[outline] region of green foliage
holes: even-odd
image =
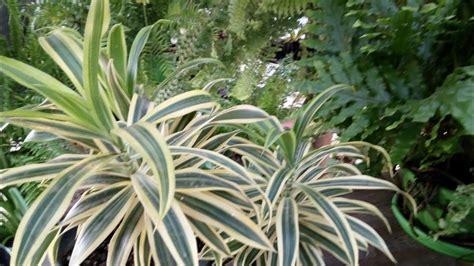
[[[394,260],[382,238],[367,224],[351,214],[356,213],[373,214],[386,221],[375,206],[365,202],[346,199],[341,196],[357,189],[385,189],[403,193],[393,183],[365,175],[341,158],[366,159],[362,148],[372,148],[388,157],[382,148],[363,142],[343,143],[310,150],[314,126],[313,120],[323,104],[347,86],[335,86],[318,95],[296,114],[293,128],[286,131],[276,118],[251,105],[239,105],[223,110],[206,90],[194,90],[183,93],[157,104],[147,99],[140,80],[140,55],[156,23],[140,29],[128,50],[123,25],[117,24],[108,31],[111,13],[107,1],[95,0],[91,3],[83,36],[71,28],[56,29],[40,39],[43,49],[61,69],[71,84],[66,84],[34,67],[15,59],[1,56],[0,71],[23,86],[35,91],[48,100],[47,104],[29,105],[0,113],[0,122],[33,129],[27,138],[35,141],[51,139],[51,135],[77,144],[81,150],[60,155],[49,161],[1,170],[2,178],[1,188],[37,181],[48,182],[45,189],[27,211],[24,203],[11,200],[24,215],[19,224],[12,249],[12,264],[41,265],[46,255],[56,262],[58,242],[66,231],[78,228],[70,264],[80,264],[103,242],[109,238],[107,260],[108,265],[124,265],[132,253],[135,264],[198,265],[198,259],[212,258],[220,265],[230,258],[238,265],[250,265],[257,261],[264,264],[274,263],[292,265],[298,260],[310,265],[323,263],[323,250],[331,253],[346,264],[357,265],[359,252],[372,245]],[[157,85],[161,89],[179,76],[200,66],[220,62],[211,58],[196,58],[180,65]],[[264,77],[270,87],[278,78],[268,75]],[[202,250],[197,250],[197,238],[203,242]],[[70,207],[74,195],[81,197]],[[233,131],[223,132],[218,127],[225,127]],[[103,54],[103,39],[108,39]]]
[[[474,184],[463,186],[459,186],[456,190],[453,196],[453,200],[449,203],[448,208],[448,212],[445,218],[440,220],[440,226],[441,230],[435,235],[438,236],[463,235],[470,234],[474,233]]]
[[[227,110],[218,110],[218,105],[206,91],[191,91],[172,98],[158,105],[147,100],[137,85],[138,58],[152,28],[148,26],[139,31],[128,54],[124,35],[108,36],[107,54],[100,54],[103,30],[107,29],[110,15],[107,3],[99,0],[92,2],[83,39],[72,29],[55,30],[41,39],[44,49],[72,81],[78,79],[83,82],[74,82],[75,90],[37,69],[14,59],[3,57],[0,71],[21,84],[41,94],[49,100],[50,104],[23,107],[15,110],[1,112],[0,121],[33,129],[75,142],[90,153],[66,154],[47,162],[2,170],[1,188],[27,182],[52,179],[47,188],[26,213],[18,227],[12,250],[12,264],[40,264],[47,250],[55,250],[58,233],[81,225],[71,259],[72,264],[80,263],[112,233],[107,261],[112,265],[124,264],[133,250],[138,261],[149,261],[151,256],[156,263],[167,264],[166,259],[178,264],[197,265],[198,257],[195,232],[203,237],[203,241],[216,247],[216,239],[208,240],[209,232],[217,236],[218,251],[229,255],[229,249],[217,232],[222,232],[246,245],[262,249],[272,249],[264,233],[248,215],[257,212],[256,208],[248,209],[230,202],[245,202],[245,206],[254,204],[239,186],[240,182],[258,188],[257,181],[245,168],[224,155],[224,145],[239,132],[228,134],[214,134],[216,125],[236,125],[261,121],[269,117],[263,110],[250,106],[237,106]],[[197,59],[184,64],[182,70],[213,60]],[[72,209],[69,204],[77,190],[83,196]],[[116,67],[121,58],[127,66],[127,72],[117,72]],[[80,65],[76,68],[77,53],[83,55]],[[217,195],[222,190],[230,192],[224,199]],[[122,33],[121,24],[112,27]],[[52,45],[64,47],[60,50],[52,49]],[[107,68],[100,64],[101,60],[107,62]],[[99,76],[104,78],[99,87]],[[77,41],[84,45],[76,46]]]
[[[287,4],[271,1],[237,1],[150,1],[146,6],[147,20],[152,22],[160,21],[155,27],[151,35],[150,41],[145,49],[143,58],[140,65],[141,71],[140,81],[150,96],[156,88],[152,84],[158,83],[175,69],[189,61],[200,57],[215,58],[224,63],[220,66],[203,67],[176,78],[160,89],[154,98],[155,102],[161,102],[172,96],[191,89],[202,88],[212,80],[225,77],[230,79],[224,85],[230,99],[222,100],[224,104],[236,104],[244,100],[248,103],[249,96],[256,92],[256,84],[262,83],[264,72],[269,61],[274,60],[276,52],[282,48],[280,38],[294,30],[298,25],[297,20],[302,14],[307,1],[291,1]],[[133,20],[129,21],[123,20],[123,24],[131,28],[135,28],[142,25]],[[133,4],[126,4],[125,12],[132,8]],[[251,68],[247,71],[239,71],[239,67]],[[136,11],[136,16],[144,18],[142,14]]]
[[[44,186],[39,183],[29,183],[16,187],[12,187],[0,190],[0,244],[4,245],[14,237],[20,222],[27,210],[29,205],[31,205],[34,201],[44,189]]]
[[[303,42],[307,49],[305,58],[297,63],[304,68],[300,71],[308,78],[295,83],[294,88],[310,95],[318,93],[325,87],[340,83],[353,85],[353,92],[343,92],[323,110],[319,118],[327,131],[336,129],[342,140],[361,139],[383,146],[388,150],[395,164],[426,169],[450,158],[455,154],[469,152],[459,146],[460,142],[473,137],[472,120],[474,97],[472,90],[472,66],[474,62],[474,52],[472,41],[474,6],[467,1],[454,1],[435,3],[411,2],[404,4],[394,1],[342,1],[318,1],[315,9],[307,12],[310,22],[306,27],[307,37]]]
[[[376,215],[385,221],[375,206],[365,202],[348,199],[343,196],[357,189],[383,189],[401,192],[395,185],[387,181],[363,175],[357,168],[350,164],[344,163],[342,158],[362,159],[366,158],[363,149],[373,148],[388,158],[384,149],[363,142],[343,143],[325,146],[318,149],[310,149],[314,125],[312,120],[324,103],[328,101],[332,95],[346,88],[345,86],[335,86],[319,94],[295,115],[295,126],[287,130],[283,128],[275,118],[257,123],[248,133],[253,138],[259,135],[264,147],[269,147],[270,151],[249,152],[249,148],[254,145],[243,139],[229,141],[229,149],[242,156],[243,162],[269,182],[261,184],[266,196],[263,200],[263,218],[262,227],[266,228],[267,234],[272,241],[276,251],[260,251],[250,247],[245,247],[237,252],[234,260],[236,265],[250,265],[256,261],[266,264],[275,262],[291,265],[300,260],[304,265],[316,265],[324,263],[323,251],[329,252],[343,263],[355,266],[358,262],[359,250],[364,250],[364,246],[369,244],[374,246],[392,260],[393,258],[380,236],[368,225],[353,216],[352,213],[364,213]],[[204,258],[209,258],[209,251],[205,250]]]

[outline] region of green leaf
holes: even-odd
[[[0,190],[8,186],[13,185],[31,182],[45,180],[53,178],[59,174],[60,172],[74,164],[78,161],[69,161],[67,162],[58,162],[54,163],[52,162],[37,164],[32,164],[13,168],[5,169],[0,171],[1,175]]]
[[[303,185],[298,187],[303,191],[313,204],[314,207],[320,211],[323,216],[327,219],[334,228],[339,238],[343,245],[344,251],[349,259],[350,264],[356,264],[358,261],[358,252],[357,243],[354,235],[344,214],[327,198],[323,195],[317,191],[313,189]]]
[[[144,47],[148,40],[151,31],[154,25],[150,25],[141,29],[136,36],[132,44],[130,51],[127,68],[128,76],[126,80],[128,89],[127,93],[130,98],[134,92],[138,68],[138,61],[141,53]]]
[[[93,0],[91,3],[84,31],[84,44],[83,73],[84,87],[86,98],[91,105],[94,119],[97,125],[101,128],[110,131],[113,127],[113,117],[106,101],[107,97],[99,84],[99,74],[101,70],[100,67],[99,60],[101,48],[101,39],[108,27],[110,18],[109,0]]]
[[[158,230],[154,229],[155,227],[153,223],[150,219],[145,219],[148,238],[149,248],[151,250],[151,254],[155,263],[159,265],[176,265],[176,263],[166,244],[159,233]],[[145,265],[149,265],[147,262]],[[141,258],[144,259],[146,258]]]
[[[194,236],[191,226],[177,202],[173,202],[171,207],[162,221],[157,224],[157,229],[166,246],[174,258],[178,265],[198,265],[198,255],[196,239]]]
[[[59,29],[53,31],[45,37],[40,37],[39,42],[42,47],[54,61],[58,64],[74,85],[78,92],[84,95],[83,82],[83,71],[82,67],[83,53],[82,47],[83,48],[70,30],[63,29]]]
[[[328,101],[333,95],[342,90],[352,88],[348,85],[336,85],[327,89],[319,94],[309,103],[305,106],[304,110],[295,122],[294,128],[296,135],[296,140],[301,140],[304,132],[308,126],[310,122],[314,119],[315,114],[317,113],[324,103]]]
[[[75,119],[84,123],[90,124],[90,120],[85,101],[75,92],[51,76],[39,70],[19,61],[5,57],[0,56],[0,71],[20,84],[37,92],[45,97],[63,111]]]
[[[134,93],[131,100],[129,107],[127,122],[129,126],[134,124],[140,120],[148,111],[152,105],[152,104],[145,96]]]
[[[358,236],[358,238],[365,240],[385,254],[393,263],[397,263],[381,236],[371,227],[365,223],[358,219],[350,216],[347,216],[349,224],[354,231]]]
[[[30,265],[33,254],[38,250],[52,228],[58,221],[69,206],[71,200],[77,187],[79,187],[81,181],[93,174],[96,170],[115,157],[115,155],[100,155],[96,156],[91,156],[71,166],[62,172],[57,177],[33,204],[25,215],[21,222],[16,235],[12,250],[11,262],[16,265]]]
[[[169,99],[158,105],[149,112],[142,120],[152,123],[159,123],[166,120],[174,118],[181,117],[189,113],[214,107],[218,105],[212,98],[208,92],[200,90],[193,90],[178,95]]]
[[[122,183],[105,188],[87,195],[83,197],[76,203],[71,208],[66,215],[62,220],[62,224],[67,224],[77,220],[86,218],[90,216],[96,212],[99,208],[103,208],[105,203],[106,203],[119,192],[120,192],[127,183]]]
[[[190,194],[186,193],[180,193],[177,196],[186,215],[194,219],[223,230],[226,233],[232,237],[250,246],[262,249],[267,249],[271,250],[272,246],[266,236],[256,224],[243,213],[232,205],[229,204],[212,195],[198,192]]]
[[[116,129],[115,133],[129,144],[131,148],[141,155],[153,172],[153,177],[157,184],[159,192],[159,197],[160,201],[159,210],[160,216],[163,217],[170,206],[174,194],[175,186],[174,164],[168,146],[163,139],[159,130],[154,125],[147,123],[140,123],[127,128],[120,129]]]
[[[113,65],[115,68],[120,79],[126,84],[127,80],[127,48],[123,24],[115,24],[110,30],[108,37],[107,47],[107,51],[109,56],[113,61]],[[127,90],[124,90],[125,95],[128,95]]]
[[[188,218],[195,232],[199,238],[201,240],[207,245],[217,252],[225,256],[231,256],[231,253],[224,239],[212,228],[205,223],[196,220],[191,218]]]
[[[108,248],[107,261],[107,265],[125,265],[128,259],[134,243],[135,242],[144,226],[143,215],[143,209],[141,205],[138,201],[135,204],[131,205],[121,224],[114,234],[109,244]]]
[[[225,156],[214,151],[192,148],[177,146],[171,146],[170,148],[172,155],[190,155],[198,157],[204,159],[213,163],[232,172],[236,173],[238,178],[249,184],[254,184],[255,182],[246,169],[234,161]]]
[[[81,226],[70,260],[70,264],[78,265],[92,253],[109,235],[121,221],[132,202],[133,190],[131,186],[128,186],[118,193],[100,210],[96,214],[92,216]]]
[[[298,211],[298,209],[295,201],[291,198],[285,197],[280,203],[277,213],[276,223],[276,227],[278,243],[278,265],[283,266],[287,266],[296,265],[298,255],[299,239]]]
[[[174,79],[188,71],[197,67],[203,64],[217,64],[221,65],[222,64],[218,59],[212,58],[197,58],[184,63],[177,68],[176,69],[173,73],[166,77],[166,79],[161,82],[155,89],[155,91],[152,97],[152,100],[156,98],[158,92],[162,90],[170,81]]]
[[[188,168],[186,169],[177,170],[175,174],[176,180],[176,189],[180,191],[187,191],[185,190],[194,191],[217,190],[228,190],[240,192],[239,187],[229,181],[225,179],[202,170],[195,168]]]

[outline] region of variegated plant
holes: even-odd
[[[0,71],[22,85],[43,95],[48,100],[44,104],[0,113],[1,122],[49,133],[84,146],[88,154],[66,154],[48,162],[1,170],[0,188],[31,181],[50,180],[47,188],[26,213],[19,226],[12,249],[11,265],[37,265],[47,257],[54,260],[60,236],[67,231],[77,227],[77,236],[70,263],[74,265],[79,264],[110,235],[107,265],[124,265],[132,251],[136,265],[149,265],[152,259],[156,265],[198,265],[197,236],[217,253],[227,257],[231,255],[230,243],[226,243],[221,234],[236,240],[240,244],[271,251],[272,245],[259,225],[260,220],[251,220],[251,216],[260,217],[258,208],[243,191],[242,187],[256,187],[263,179],[224,155],[228,141],[235,139],[239,131],[216,133],[215,128],[221,125],[236,125],[257,122],[268,118],[267,114],[256,107],[242,105],[223,111],[206,91],[190,91],[156,105],[138,93],[139,87],[136,83],[138,58],[152,27],[141,29],[128,52],[122,25],[114,25],[108,33],[106,47],[102,50],[102,39],[109,27],[109,8],[107,0],[93,0],[91,5],[83,38],[73,30],[65,29],[56,30],[40,40],[42,46],[69,78],[74,89],[62,83],[45,73],[26,64],[10,58],[0,57]],[[74,194],[82,197],[69,209]]]
[[[255,187],[249,187],[243,190],[257,204],[261,207],[263,220],[260,224],[273,244],[274,250],[257,249],[250,246],[241,246],[232,253],[236,265],[299,265],[324,265],[323,251],[329,252],[342,262],[349,265],[358,265],[360,251],[367,251],[369,244],[383,252],[390,260],[395,261],[384,241],[376,231],[353,214],[373,214],[380,218],[390,230],[387,220],[375,206],[367,202],[343,197],[354,190],[391,190],[405,195],[413,203],[412,199],[389,181],[364,175],[353,164],[345,163],[342,159],[359,159],[363,161],[366,157],[360,148],[366,147],[378,150],[387,158],[388,169],[391,169],[387,153],[382,148],[361,142],[342,143],[326,146],[316,149],[311,149],[311,137],[314,129],[313,118],[324,102],[335,93],[348,87],[343,85],[339,85],[330,88],[319,95],[297,114],[293,129],[285,130],[275,118],[257,123],[256,130],[262,132],[261,138],[266,140],[263,148],[243,138],[237,138],[230,140],[226,148],[235,153],[240,154],[247,167],[266,180],[259,183],[260,189],[265,191],[265,197]],[[206,248],[200,254],[204,258],[220,261],[226,258],[212,252],[212,247]],[[255,129],[248,134],[255,136]],[[264,147],[270,147],[270,152]],[[232,237],[228,237],[232,244]]]

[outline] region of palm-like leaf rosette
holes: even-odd
[[[123,265],[133,250],[136,265],[148,265],[151,259],[164,265],[173,264],[197,265],[198,260],[196,236],[223,256],[231,255],[229,246],[220,235],[226,234],[244,245],[266,250],[273,249],[265,234],[249,214],[259,211],[240,186],[255,186],[261,179],[236,162],[223,155],[227,143],[238,135],[238,131],[217,134],[215,128],[221,125],[236,125],[257,122],[269,118],[265,112],[252,106],[238,106],[223,111],[206,91],[190,91],[156,105],[139,93],[139,87],[136,83],[138,58],[146,42],[152,26],[141,29],[128,52],[123,26],[115,25],[109,30],[106,48],[101,47],[102,39],[108,29],[109,18],[108,1],[92,1],[84,38],[71,29],[58,29],[39,40],[43,48],[63,70],[75,88],[70,88],[47,74],[24,63],[5,57],[1,58],[0,71],[21,84],[43,95],[48,102],[32,108],[25,108],[1,113],[2,122],[50,133],[83,146],[90,150],[89,154],[65,154],[49,162],[2,170],[0,187],[40,180],[50,180],[48,187],[30,208],[21,222],[13,245],[12,260],[13,265],[37,265],[48,255],[54,256],[58,240],[65,231],[78,228],[77,238],[71,258],[71,264],[79,264],[110,235],[108,265]],[[80,199],[70,208],[72,198],[78,189],[82,193]]]
[[[293,130],[284,130],[279,121],[254,106],[242,105],[222,110],[205,90],[190,91],[158,104],[149,101],[140,91],[137,79],[139,57],[153,26],[142,28],[128,50],[122,25],[109,26],[109,6],[107,0],[94,0],[91,4],[83,38],[72,29],[59,29],[40,39],[41,46],[62,69],[75,88],[69,87],[47,74],[26,64],[10,58],[0,57],[0,71],[20,84],[43,95],[47,100],[42,105],[1,112],[0,121],[52,134],[87,148],[88,154],[65,154],[48,162],[1,170],[0,188],[33,181],[48,180],[48,186],[26,213],[19,226],[12,250],[12,265],[38,265],[47,257],[55,261],[59,239],[68,230],[77,229],[76,240],[70,261],[74,265],[79,264],[109,237],[107,260],[108,265],[124,265],[133,252],[134,265],[150,265],[152,260],[157,265],[197,265],[199,259],[212,259],[219,265],[229,258],[239,265],[249,265],[254,262],[261,265],[323,265],[322,251],[326,250],[347,264],[358,264],[358,251],[373,245],[393,259],[381,237],[368,225],[351,214],[356,213],[373,213],[386,220],[372,204],[341,197],[355,189],[386,189],[398,191],[390,182],[362,175],[354,166],[336,160],[326,161],[334,155],[358,158],[365,158],[357,147],[362,143],[340,144],[311,150],[306,132],[321,104],[341,88],[332,88],[315,99],[298,115]],[[216,129],[221,126],[234,129],[224,133]],[[81,195],[71,208],[73,195]],[[202,240],[203,248],[198,250],[197,239]],[[103,39],[107,40],[105,47],[101,46]]]
[[[338,85],[327,89],[310,102],[295,115],[294,125],[292,129],[284,129],[276,119],[272,118],[259,122],[249,131],[249,135],[261,134],[260,138],[265,144],[259,147],[248,140],[241,138],[229,141],[227,149],[241,155],[247,167],[263,177],[265,181],[259,184],[260,189],[265,191],[265,196],[260,195],[255,187],[244,190],[257,205],[261,206],[263,220],[260,224],[273,244],[274,250],[260,250],[250,246],[239,248],[233,255],[237,265],[249,265],[253,263],[260,265],[324,265],[323,251],[328,252],[345,264],[358,265],[359,251],[367,251],[370,244],[396,262],[380,235],[370,226],[358,218],[353,214],[369,214],[380,217],[390,231],[389,223],[376,206],[367,202],[343,197],[355,190],[389,190],[401,193],[415,206],[412,197],[401,191],[391,182],[362,174],[359,169],[345,160],[366,160],[363,149],[377,149],[387,160],[387,168],[392,169],[388,155],[382,148],[363,142],[340,143],[315,149],[311,147],[315,115],[324,103],[338,91],[350,88],[345,85]],[[209,259],[223,260],[205,248],[202,252],[202,256]]]

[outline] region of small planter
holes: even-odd
[[[391,207],[395,217],[402,228],[409,236],[416,240],[423,245],[441,254],[448,256],[453,257],[462,261],[474,262],[474,249],[467,248],[446,242],[441,240],[435,240],[420,228],[419,227],[410,225],[410,223],[402,213],[399,204],[399,196],[397,193],[392,199]]]

